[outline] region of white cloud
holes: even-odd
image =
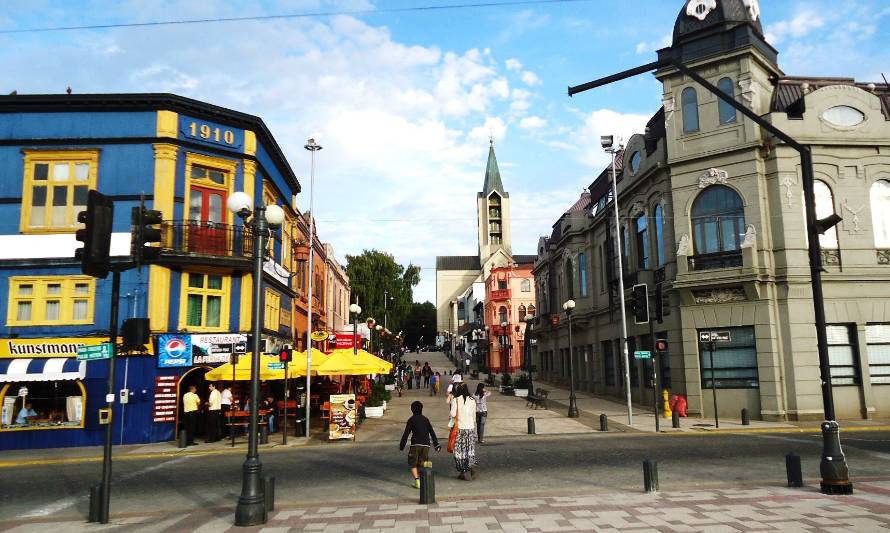
[[[636,55],[643,54],[651,52],[670,46],[672,42],[672,34],[667,33],[658,40],[648,42],[644,41],[638,42],[635,48]]]
[[[538,85],[542,83],[538,76],[534,72],[528,71],[523,71],[521,78],[524,83],[530,86]]]
[[[537,116],[530,116],[524,118],[520,120],[519,127],[526,130],[534,130],[542,128],[547,125],[547,121]]]
[[[594,172],[598,172],[610,163],[612,157],[604,152],[600,144],[600,136],[613,135],[617,144],[619,140],[625,144],[633,134],[644,133],[645,125],[651,117],[650,115],[620,113],[610,109],[598,109],[584,116],[583,123],[570,138],[575,139],[574,149],[579,160],[583,163],[590,166]]]
[[[765,38],[773,45],[780,43],[788,37],[797,39],[805,36],[814,30],[821,28],[825,25],[825,19],[819,14],[809,9],[804,9],[797,13],[792,19],[781,21],[767,26],[765,30]]]
[[[505,65],[507,70],[520,72],[523,66],[521,62],[517,59],[513,58],[510,58],[505,61]]]
[[[507,126],[503,120],[499,117],[487,117],[483,125],[472,128],[466,138],[474,145],[482,145],[482,141],[487,141],[493,138],[497,142],[501,141],[505,138],[507,131]]]

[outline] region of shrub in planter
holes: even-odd
[[[513,385],[512,380],[513,382],[512,377],[510,374],[506,373],[501,376],[501,385],[505,388],[510,387]]]
[[[531,384],[531,381],[527,373],[522,373],[516,378],[514,383],[514,387],[518,389],[528,389]]]

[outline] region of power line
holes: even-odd
[[[435,11],[480,8],[551,4],[561,4],[593,1],[591,0],[508,0],[501,2],[483,2],[459,4],[449,4],[437,6],[419,6],[392,8],[380,8],[357,10],[323,11],[316,12],[252,16],[152,21],[137,23],[125,23],[33,28],[6,30],[0,30],[0,34],[13,34],[51,32],[81,30],[91,30],[179,25],[231,22],[257,21],[308,18],[315,18],[345,15],[355,16],[380,14]]]

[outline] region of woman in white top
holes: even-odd
[[[458,429],[457,440],[454,449],[454,457],[456,468],[459,473],[458,479],[467,480],[466,473],[469,472],[472,479],[476,477],[476,453],[475,449],[476,435],[476,401],[470,394],[465,383],[455,384],[454,391],[454,397],[451,403],[451,420],[448,427],[453,427],[456,418]]]

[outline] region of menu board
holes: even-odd
[[[354,438],[355,434],[356,412],[356,401],[355,394],[332,394],[330,397],[330,409],[329,440],[346,439]]]
[[[176,387],[178,378],[175,376],[156,376],[155,381],[153,416],[153,422],[158,423],[175,422],[176,418],[177,404],[177,398]]]

